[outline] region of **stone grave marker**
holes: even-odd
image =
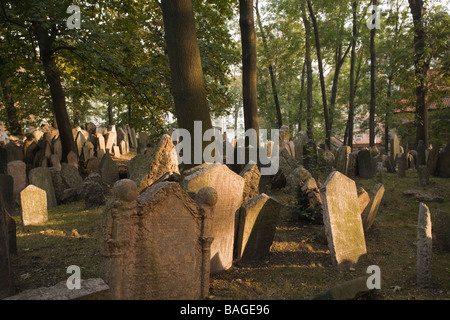
[[[235,243],[235,259],[242,264],[252,263],[257,261],[268,254],[274,239],[280,210],[281,206],[277,201],[263,193],[244,202],[239,211],[239,218]]]
[[[109,185],[113,185],[118,179],[119,181],[119,170],[117,164],[114,162],[109,153],[105,153],[99,165],[99,169],[101,177],[103,182]]]
[[[373,173],[372,158],[370,152],[368,149],[363,149],[358,152],[357,161],[358,172],[358,176],[363,179],[370,179],[373,177],[374,171]]]
[[[57,206],[57,202],[54,188],[50,171],[48,167],[38,167],[30,170],[29,175],[29,182],[37,187],[44,190],[46,193],[47,205],[49,208],[52,207]]]
[[[390,149],[390,162],[393,166],[395,171],[396,164],[395,166],[396,160],[395,162],[397,154],[400,152],[400,144],[397,135],[394,135],[394,136],[391,140],[389,145]]]
[[[428,170],[429,170],[427,165],[421,165],[417,167],[417,171],[419,180],[419,185],[423,187],[428,185],[430,182],[430,175]]]
[[[261,175],[257,165],[256,164],[252,164],[248,163],[240,173],[240,176],[244,178],[245,180],[243,196],[243,200],[244,202],[251,198],[256,197],[259,193],[259,186]]]
[[[419,205],[419,210],[417,230],[417,285],[422,288],[428,288],[431,284],[431,264],[433,252],[432,251],[432,225],[430,211],[427,205],[421,202]]]
[[[374,222],[382,200],[385,192],[385,189],[382,183],[377,183],[371,191],[370,197],[370,201],[363,212],[361,217],[363,223],[363,227],[365,231],[369,230],[372,226]]]
[[[67,156],[67,163],[77,168],[78,168],[78,158],[76,154],[72,151],[70,151]]]
[[[355,264],[365,257],[367,253],[363,228],[358,200],[356,185],[354,181],[337,171],[333,171],[328,177],[326,181],[320,188],[320,193],[323,205],[323,219],[330,252],[333,264],[340,268],[345,268]]]
[[[398,176],[399,178],[403,178],[406,177],[406,157],[405,153],[402,153],[402,152],[398,154],[397,158],[398,172]]]
[[[70,188],[77,188],[81,186],[83,182],[83,180],[78,171],[78,169],[71,165],[66,163],[62,163],[61,166],[61,175],[64,180],[69,187]]]
[[[433,176],[436,176],[436,173],[439,155],[439,147],[440,146],[436,145],[430,150],[427,163],[429,174]]]
[[[0,299],[3,299],[14,294],[15,290],[14,281],[14,274],[11,266],[10,251],[9,245],[8,228],[6,222],[5,210],[0,202]]]
[[[242,202],[245,179],[233,172],[225,165],[217,163],[215,164],[205,164],[197,166],[184,172],[182,182],[182,186],[187,192],[196,194],[202,187],[211,187],[215,189],[218,195],[217,203],[212,218],[212,231],[211,235],[214,239],[211,248],[211,275],[228,269],[232,266],[235,226],[235,213],[241,207]]]
[[[47,205],[47,199],[45,190],[41,189],[34,185],[30,184],[25,189],[21,191],[20,195],[21,203],[21,212],[22,222],[24,226],[43,223],[48,220]]]
[[[349,146],[342,146],[338,148],[336,156],[335,163],[336,170],[346,175],[348,174],[348,166],[349,158],[351,151],[351,147]]]
[[[438,176],[444,178],[450,178],[450,143],[448,143],[444,150],[439,154],[437,169]]]
[[[27,185],[26,163],[21,160],[16,160],[8,163],[7,170],[7,174],[13,177],[14,182],[13,191],[14,199]]]

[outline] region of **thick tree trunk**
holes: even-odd
[[[174,100],[178,127],[188,130],[194,139],[194,121],[201,121],[202,125],[202,135],[208,129],[212,128],[209,108],[207,104],[207,99],[199,47],[198,43],[193,9],[191,0],[162,0],[162,8],[166,40],[170,66],[172,85],[172,93]],[[192,155],[194,158],[194,140],[191,144]],[[208,143],[204,141],[202,151]]]
[[[240,19],[239,21],[241,33],[242,56],[243,101],[245,130],[252,129],[256,130],[258,137],[259,135],[259,124],[257,98],[257,79],[256,75],[257,71],[256,64],[257,60],[256,53],[256,35],[254,25],[253,4],[253,0],[239,0],[240,15]]]
[[[271,62],[268,63],[269,75],[271,80],[271,84],[274,101],[275,107],[276,109],[278,126],[280,129],[283,124],[282,121],[282,117],[281,110],[278,97],[276,83],[276,79],[274,74],[273,67]],[[265,34],[262,24],[259,12],[258,0],[256,2],[255,10],[256,12],[258,25],[260,30],[263,42],[264,47],[267,55],[269,54],[267,40]]]
[[[357,30],[357,22],[356,18],[357,8],[357,3],[355,0],[352,5],[353,18],[352,37],[351,53],[350,82],[349,112],[348,116],[347,129],[347,139],[346,144],[352,148],[353,148],[353,126],[354,110],[355,88],[355,81],[354,77],[355,69],[356,42]]]
[[[369,143],[370,147],[375,146],[375,123],[376,101],[376,50],[375,46],[376,28],[372,28],[370,35],[370,56],[371,62],[370,71],[371,69],[370,76],[370,90],[371,94],[370,98],[369,117]],[[373,0],[373,5],[376,6],[378,5],[377,0]],[[377,15],[376,19],[381,19]],[[376,8],[374,13],[376,15]]]
[[[132,111],[131,104],[128,104],[127,107],[127,115],[128,117],[127,122],[129,127],[131,128],[133,127],[132,124]]]
[[[299,133],[302,129],[303,113],[304,89],[305,75],[306,62],[306,58],[305,60],[302,67],[301,82],[300,94],[299,113],[298,125],[298,129]]]
[[[329,118],[329,112],[328,107],[326,90],[324,76],[322,61],[320,42],[319,33],[317,22],[312,6],[311,1],[308,0],[307,3],[313,26],[317,56],[320,82],[322,94],[322,99],[324,115],[325,127],[325,144],[330,150],[331,146],[331,128]]]
[[[63,162],[67,161],[67,156],[70,151],[76,152],[76,148],[71,126],[67,110],[64,92],[59,73],[52,50],[52,47],[54,36],[50,36],[44,28],[40,25],[34,25],[33,32],[37,40],[39,46],[40,56],[44,69],[45,74],[50,90],[55,118],[58,125],[59,134],[61,141],[63,154],[62,159]]]
[[[416,135],[416,146],[420,140],[423,140],[427,147],[429,143],[428,138],[428,111],[426,105],[426,97],[427,93],[426,80],[429,65],[426,58],[425,42],[426,36],[423,23],[422,15],[424,11],[423,0],[408,0],[413,19],[414,27],[414,46],[415,56],[414,60],[415,70],[416,107],[415,115]]]
[[[8,79],[7,78],[3,80],[2,79],[1,84],[2,90],[5,103],[5,108],[7,113],[8,119],[8,127],[10,134],[15,135],[21,135],[22,133],[21,127],[19,123],[16,111],[14,104],[14,100],[11,93],[11,87]]]
[[[307,135],[310,140],[314,140],[313,119],[312,111],[313,103],[313,77],[312,70],[311,47],[310,41],[311,37],[311,30],[310,23],[306,15],[307,14],[303,14],[303,20],[305,28],[305,61],[307,72],[306,71],[307,77],[307,99],[306,97],[307,105]]]
[[[112,125],[114,124],[113,109],[113,105],[111,95],[110,96],[108,100],[107,106],[108,116],[108,125]]]

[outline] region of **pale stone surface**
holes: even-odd
[[[237,230],[235,248],[235,259],[244,264],[256,261],[267,255],[273,242],[276,230],[280,209],[280,205],[277,201],[263,193],[243,203],[239,212],[239,220]]]
[[[160,178],[167,173],[175,173],[179,174],[177,155],[171,138],[169,135],[165,134],[161,138],[157,146],[152,153],[135,156],[140,159],[137,161],[130,160],[134,164],[129,164],[129,167],[134,166],[130,173],[130,179],[134,181],[137,185],[139,194],[141,192]],[[141,169],[137,168],[141,167]]]
[[[364,188],[360,187],[357,191],[358,195],[358,200],[360,209],[360,213],[362,214],[366,208],[370,201],[370,197],[366,190]]]
[[[235,213],[242,204],[243,192],[245,179],[231,171],[226,165],[220,164],[204,164],[193,168],[185,172],[182,182],[182,187],[189,193],[197,193],[201,188],[209,186],[215,189],[218,195],[218,200],[212,216],[212,231],[211,235],[214,239],[211,248],[211,272],[212,274],[226,270],[231,267],[233,259],[233,252],[235,225]]]
[[[45,191],[33,185],[28,185],[25,189],[21,191],[20,195],[21,201],[21,208],[22,222],[24,226],[35,224],[43,223],[48,220],[47,205],[47,199]]]
[[[365,209],[362,214],[363,227],[365,231],[369,230],[373,224],[378,211],[385,192],[385,188],[384,188],[383,184],[379,183],[372,189],[370,196],[370,201]]]
[[[419,205],[419,210],[417,230],[417,285],[424,288],[429,287],[431,283],[431,262],[433,253],[432,252],[432,226],[431,217],[429,209],[427,205],[421,202]]]
[[[107,295],[109,288],[103,280],[99,278],[94,278],[90,279],[80,279],[80,289],[69,289],[67,286],[67,281],[63,281],[52,287],[42,287],[35,289],[26,290],[16,295],[8,297],[4,300],[103,300],[107,299]]]
[[[357,193],[356,185],[354,181],[337,171],[333,171],[329,176],[325,183],[320,187],[320,193],[323,205],[323,217],[328,244],[333,263],[337,266],[344,268],[356,264],[367,253]]]

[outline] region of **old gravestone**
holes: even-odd
[[[109,185],[113,185],[118,179],[119,181],[119,170],[117,165],[113,160],[110,155],[107,151],[103,156],[99,165],[99,171],[103,182]]]
[[[371,192],[370,197],[370,201],[363,212],[361,217],[363,223],[363,227],[365,231],[369,230],[373,224],[377,213],[385,192],[385,189],[382,183],[377,183]]]
[[[419,185],[423,187],[428,185],[430,183],[429,178],[430,180],[430,175],[428,170],[429,170],[427,165],[421,165],[417,167],[417,171],[419,180]]]
[[[48,220],[47,205],[47,199],[45,190],[39,188],[34,185],[30,184],[25,189],[21,191],[20,195],[21,203],[21,210],[22,222],[24,226],[42,223],[46,222]]]
[[[77,153],[78,157],[82,157],[82,149],[86,140],[86,136],[85,138],[84,134],[80,131],[79,130],[76,136],[75,142],[77,150]]]
[[[148,299],[183,300],[201,299],[202,293],[204,268],[209,262],[209,253],[204,240],[202,217],[198,206],[176,182],[165,182],[155,183],[138,196],[137,186],[132,180],[124,179],[115,183],[113,190],[113,201],[108,204],[102,231],[102,271],[103,277],[110,287],[111,299]]]
[[[151,153],[136,156],[138,161],[129,160],[132,162],[133,169],[129,170],[130,174],[130,179],[134,181],[137,184],[139,193],[163,176],[165,173],[174,173],[179,174],[177,155],[170,135],[165,134],[161,138],[158,144]]]
[[[77,168],[78,168],[78,156],[72,151],[70,151],[67,156],[67,163]]]
[[[46,192],[47,205],[49,208],[52,207],[57,206],[57,202],[54,188],[51,175],[49,168],[45,167],[38,167],[30,170],[29,175],[29,183],[34,185],[42,189]]]
[[[402,178],[406,177],[406,154],[402,152],[400,153],[399,153],[397,157],[398,173],[398,177]]]
[[[419,205],[419,210],[417,230],[417,286],[424,288],[429,287],[431,283],[431,262],[433,253],[432,250],[432,226],[431,217],[429,209],[427,205],[421,202]]]
[[[389,145],[390,149],[390,162],[393,166],[395,171],[395,162],[397,154],[400,152],[400,144],[397,135],[394,135],[394,136],[391,140]]]
[[[239,218],[235,243],[235,259],[242,264],[251,263],[257,261],[268,254],[274,239],[280,210],[280,204],[275,200],[263,193],[243,203],[239,212]]]
[[[358,171],[357,162],[359,150],[358,150],[351,152],[349,155],[348,161],[347,176],[350,177],[355,177],[358,175]]]
[[[439,177],[446,178],[450,178],[450,143],[448,143],[443,151],[439,153],[437,168],[437,174]]]
[[[243,196],[243,200],[244,202],[251,198],[256,197],[259,193],[259,186],[261,175],[257,165],[256,164],[252,164],[248,163],[240,173],[240,176],[244,178],[245,180]]]
[[[428,165],[428,171],[430,175],[435,176],[436,176],[436,173],[439,155],[439,149],[440,151],[439,145],[436,145],[431,148],[431,149],[428,156],[427,167]]]
[[[365,257],[367,253],[363,228],[358,200],[356,185],[353,180],[334,170],[328,177],[326,181],[320,188],[320,193],[323,205],[323,217],[325,229],[333,264],[340,268],[344,268],[356,264],[360,259]]]
[[[243,192],[245,181],[242,177],[236,174],[225,165],[216,163],[200,165],[184,172],[182,186],[187,192],[196,194],[202,187],[211,187],[215,189],[218,195],[218,200],[212,216],[212,227],[211,236],[215,238],[211,246],[211,275],[228,269],[232,266],[235,226],[235,213],[242,204]]]
[[[19,160],[15,160],[8,163],[7,168],[7,174],[13,177],[14,182],[13,191],[14,198],[19,194],[21,190],[25,188],[27,184],[26,165],[23,161]]]
[[[342,173],[343,174],[347,175],[348,164],[349,160],[349,156],[351,152],[351,147],[349,146],[342,146],[338,148],[336,156],[335,163],[336,170]]]
[[[358,152],[357,161],[358,172],[358,176],[363,179],[370,179],[372,178],[374,173],[373,171],[372,158],[369,150],[367,149],[363,149]]]
[[[60,172],[62,177],[66,183],[70,188],[76,188],[81,186],[83,182],[83,180],[79,173],[78,169],[75,167],[66,163],[62,163]]]

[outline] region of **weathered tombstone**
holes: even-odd
[[[274,238],[280,210],[280,205],[277,201],[263,193],[243,203],[239,211],[239,218],[235,243],[235,259],[242,264],[252,263],[257,261],[268,254]]]
[[[426,165],[421,165],[417,167],[417,171],[419,180],[419,185],[423,187],[429,184],[430,183],[429,179],[430,175],[428,171],[428,166]]]
[[[109,153],[105,153],[99,165],[99,169],[101,177],[103,182],[109,185],[113,185],[118,179],[119,181],[119,170],[117,164],[114,162]]]
[[[354,151],[349,154],[347,172],[347,176],[350,177],[356,177],[358,174],[358,170],[357,163],[358,155],[359,151],[357,150],[355,151]]]
[[[446,178],[450,178],[450,143],[448,143],[444,150],[439,154],[437,169],[437,173],[439,177]]]
[[[22,147],[16,142],[9,142],[5,147],[5,148],[7,152],[7,163],[18,160],[23,160],[24,158]]]
[[[119,145],[120,150],[120,154],[125,155],[128,153],[127,146],[126,147],[126,142],[123,140],[122,140]]]
[[[377,162],[376,175],[376,179],[377,183],[383,183],[383,163],[381,162]]]
[[[417,230],[417,284],[419,287],[426,288],[430,286],[431,282],[431,274],[432,246],[432,225],[430,213],[429,209],[427,205],[421,202],[419,205],[419,210]]]
[[[53,140],[53,153],[57,155],[60,162],[62,159],[62,154],[63,156],[62,147],[61,141],[59,136]]]
[[[104,154],[106,151],[105,139],[103,135],[101,134],[96,134],[97,141],[97,145],[96,149],[97,153],[97,157],[101,158],[98,155],[98,151],[102,150]]]
[[[78,169],[73,166],[66,163],[62,163],[61,166],[61,175],[64,180],[69,187],[72,188],[77,188],[81,186],[83,182],[83,180],[78,171]]]
[[[7,174],[13,177],[14,182],[13,191],[14,198],[26,187],[27,183],[26,166],[25,162],[24,162],[20,160],[16,160],[8,163],[7,170]]]
[[[244,178],[245,180],[243,195],[243,200],[244,202],[258,195],[259,193],[259,186],[261,175],[257,165],[255,164],[247,164],[244,168],[240,173],[240,176]]]
[[[113,153],[115,157],[119,158],[121,157],[120,148],[119,146],[113,146]]]
[[[113,146],[117,145],[117,133],[114,131],[110,131],[106,134],[105,143],[105,149],[108,150],[112,151],[113,150]]]
[[[88,183],[84,189],[84,193],[85,209],[87,210],[99,207],[105,205],[106,201],[106,197],[105,199],[106,194],[105,190],[100,183]]]
[[[99,173],[99,168],[101,160],[96,157],[93,157],[88,160],[86,167],[89,172],[95,172]]]
[[[70,151],[67,156],[67,163],[77,168],[78,168],[78,158],[76,154],[72,151]]]
[[[358,176],[363,179],[370,179],[373,177],[374,171],[373,173],[372,158],[370,152],[368,149],[363,149],[358,152],[357,161],[358,172]]]
[[[228,269],[231,267],[233,259],[233,249],[235,226],[235,214],[241,205],[245,180],[240,176],[236,174],[225,165],[217,163],[218,164],[204,164],[185,171],[182,186],[188,193],[197,193],[202,187],[211,187],[215,189],[218,195],[218,200],[212,218],[212,231],[211,235],[214,239],[211,248],[211,274],[217,273]]]
[[[137,184],[139,193],[163,176],[166,172],[179,174],[177,155],[171,138],[169,135],[165,134],[161,138],[158,144],[151,153],[142,155],[137,155],[138,159],[142,159],[135,163],[136,167],[130,171],[130,178]],[[142,168],[137,171],[138,163],[143,164],[138,166]]]
[[[435,248],[441,252],[450,252],[450,213],[444,211],[439,209],[435,209],[431,214],[431,220],[433,225],[432,230],[433,248]]]
[[[417,149],[417,166],[426,165],[426,156],[425,152],[426,148],[425,144],[423,140],[419,140],[418,142]]]
[[[439,155],[439,147],[440,146],[436,145],[430,150],[427,163],[429,175],[436,176],[436,173]]]
[[[44,190],[46,193],[46,201],[48,208],[52,207],[57,206],[57,202],[54,188],[51,175],[49,168],[45,167],[38,167],[30,170],[29,175],[29,182],[37,187]]]
[[[369,230],[373,224],[378,211],[385,192],[385,188],[381,183],[377,183],[371,192],[370,197],[370,201],[363,212],[361,217],[362,219],[364,231]]]
[[[10,253],[8,231],[6,220],[5,211],[0,201],[0,299],[3,299],[14,294],[15,289],[14,282],[14,274],[11,265]]]
[[[94,156],[94,146],[92,142],[88,141],[86,141],[82,149],[83,159],[85,161],[86,161]]]
[[[131,139],[130,140],[131,143],[130,143],[132,147],[137,149],[137,140],[135,130],[136,129],[132,128],[130,130]]]
[[[364,188],[360,187],[357,190],[359,207],[360,209],[360,213],[362,214],[366,208],[370,201],[370,197],[366,190]]]
[[[199,213],[199,207],[176,182],[165,182],[157,183],[151,186],[138,196],[137,184],[127,178],[116,182],[113,189],[113,201],[108,204],[103,228],[102,247],[102,274],[110,289],[111,299],[120,299],[155,300],[159,299],[172,300],[185,299],[190,300],[202,298],[203,291],[202,284],[204,263],[209,261],[203,255],[207,251],[202,242],[202,217]]]
[[[338,148],[336,156],[335,163],[336,171],[338,171],[346,175],[348,174],[348,168],[349,156],[351,152],[351,147],[349,146],[342,146]]]
[[[81,131],[78,131],[75,141],[76,146],[77,150],[77,154],[79,158],[80,157],[82,156],[82,149],[86,141],[86,137],[84,135]]]
[[[61,170],[61,164],[59,158],[60,157],[56,154],[52,154],[49,159],[52,168],[53,167],[57,169],[57,170]]]
[[[398,172],[398,176],[399,178],[403,178],[406,177],[406,157],[405,153],[399,153],[397,157]]]
[[[55,196],[58,204],[60,204],[64,190],[68,189],[69,187],[62,177],[61,175],[61,171],[53,167],[49,168],[49,169],[51,176],[53,185],[55,192]]]
[[[320,193],[324,209],[323,214],[324,225],[333,264],[341,268],[345,268],[353,265],[365,257],[367,252],[358,199],[356,185],[353,180],[334,170],[329,176],[324,184],[320,187]]]
[[[393,166],[395,171],[395,162],[397,154],[400,152],[400,144],[397,135],[394,135],[390,142],[390,162]]]
[[[20,195],[21,203],[21,211],[22,223],[24,226],[43,223],[48,220],[46,191],[34,185],[30,184],[25,189],[21,191]]]
[[[300,162],[300,164],[303,164],[303,146],[308,140],[307,134],[303,131],[300,131],[299,134],[298,138],[294,140],[294,142],[295,156],[296,160]]]

